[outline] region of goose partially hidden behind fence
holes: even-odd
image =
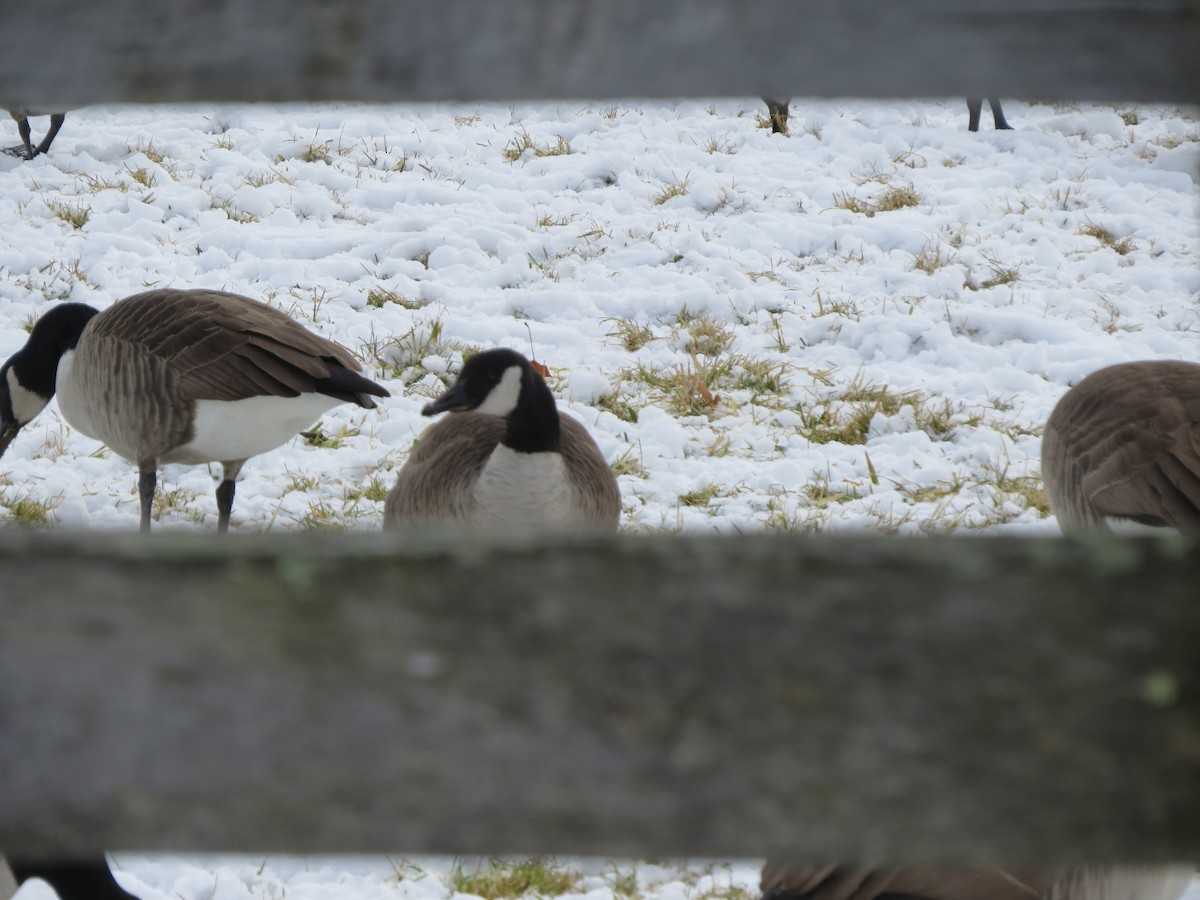
[[[1064,532],[1104,531],[1121,522],[1193,531],[1200,530],[1200,363],[1164,360],[1128,362],[1103,368],[1085,377],[1059,400],[1046,424],[1042,446],[1042,476],[1050,506]]]
[[[389,391],[360,374],[362,367],[349,350],[308,330],[290,317],[260,301],[223,291],[158,289],[120,300],[102,312],[82,303],[63,303],[50,308],[35,324],[24,347],[0,367],[0,455],[57,393],[60,410],[69,424],[139,466],[140,529],[148,532],[159,465],[221,463],[224,475],[216,491],[219,532],[228,530],[237,477],[247,459],[282,445],[335,406],[348,402],[370,410]]]
[[[427,429],[419,438],[386,501],[385,524],[390,528],[407,524],[443,523],[504,529],[513,527],[616,531],[622,504],[616,479],[586,427],[568,415],[560,415],[549,387],[524,356],[508,349],[492,349],[468,358],[454,386],[422,410],[423,415],[451,413]]]

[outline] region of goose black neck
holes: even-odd
[[[560,421],[552,392],[541,377],[530,366],[522,367],[521,388],[517,405],[506,417],[507,426],[503,444],[514,451],[528,453],[560,451]]]
[[[37,320],[24,347],[12,359],[12,367],[20,384],[25,388],[47,398],[53,396],[59,360],[67,352],[75,349],[85,327],[99,311],[83,303],[63,303],[52,308]]]

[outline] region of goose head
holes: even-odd
[[[560,423],[553,395],[543,379],[524,356],[510,349],[498,348],[477,353],[465,362],[456,382],[450,389],[422,409],[422,414],[428,416],[440,413],[473,411],[505,418],[508,423],[503,443],[513,449],[526,452],[559,451]]]
[[[40,413],[54,395],[59,362],[63,355],[74,350],[86,325],[98,312],[95,308],[79,303],[65,303],[54,307],[40,318],[34,326],[25,345],[0,367],[0,457],[5,452],[22,428]]]

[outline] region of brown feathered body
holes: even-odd
[[[1143,361],[1115,365],[1093,372],[1068,391],[1057,404],[1046,425],[1042,449],[1042,475],[1050,505],[1064,531],[1107,530],[1106,517],[1187,530],[1200,529],[1200,364],[1175,361]]]
[[[342,346],[312,333],[280,311],[240,295],[208,290],[156,290],[126,298],[94,316],[85,328],[74,352],[60,362],[57,385],[60,407],[69,423],[131,461],[156,460],[161,463],[197,463],[244,459],[280,445],[332,407],[348,400],[369,408],[375,405],[364,390],[374,386],[358,374],[362,365]]]
[[[474,412],[451,413],[434,423],[418,438],[387,499],[384,519],[387,526],[437,523],[479,524],[483,513],[476,490],[482,474],[506,433],[506,420],[500,416]],[[574,528],[616,531],[620,513],[620,494],[615,478],[591,435],[581,423],[569,416],[560,414],[561,454],[569,490],[561,523]],[[536,513],[526,521],[511,521],[517,527],[535,527],[557,523]]]
[[[803,866],[769,863],[763,869],[761,885],[764,900],[1178,900],[1186,891],[1195,871],[1189,866],[1076,866],[1032,872],[1009,871],[998,868],[967,870],[841,866]]]

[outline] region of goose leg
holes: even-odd
[[[982,98],[977,98],[973,97],[967,99],[967,103],[969,112],[969,121],[968,130],[971,132],[977,132],[979,127],[982,105]]]
[[[228,531],[235,491],[236,479],[246,460],[240,460],[223,462],[223,479],[216,489],[216,498],[218,510],[218,533],[224,534]]]
[[[993,114],[994,122],[994,127],[998,130],[1012,130],[1012,126],[1007,122],[1001,107],[1000,100],[994,97],[989,97],[988,102]]]
[[[50,115],[50,127],[46,135],[36,149],[35,153],[46,154],[65,121],[65,114],[58,113]],[[26,138],[27,146],[30,141]],[[993,109],[997,109],[994,105]]]
[[[138,483],[140,504],[140,531],[147,534],[150,530],[152,506],[156,483],[157,460],[144,460],[139,462],[139,479]]]
[[[5,153],[26,160],[32,159],[36,153],[31,140],[31,128],[27,117],[20,117],[14,114],[13,119],[17,122],[18,131],[22,141],[21,145],[3,148]]]

